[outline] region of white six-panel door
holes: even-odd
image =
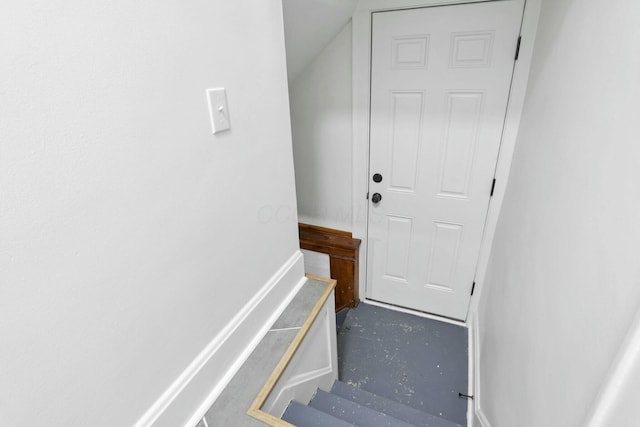
[[[372,28],[369,215],[367,257],[367,298],[457,319],[466,317],[502,133],[523,9],[524,0],[497,1],[373,13]],[[374,183],[373,176],[378,172],[383,180]],[[378,204],[373,201],[375,192],[382,197]]]

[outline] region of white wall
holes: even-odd
[[[480,406],[493,427],[576,427],[581,426],[640,304],[640,267],[637,260],[640,250],[640,192],[640,130],[638,122],[640,91],[640,56],[630,53],[640,49],[640,4],[631,0],[603,3],[598,1],[544,0],[526,104],[507,191],[495,239],[485,289],[479,309],[480,347]]]
[[[223,0],[106,2],[25,0],[0,4],[0,199],[0,425],[99,426],[130,426],[148,409],[245,304],[298,250],[281,2],[250,0],[236,2]],[[232,130],[216,137],[211,134],[204,88],[220,86],[227,88]]]
[[[330,270],[330,258],[328,254],[321,253],[302,249],[301,251],[304,256],[304,265],[305,273],[315,275],[320,277],[329,278],[331,277]]]
[[[290,100],[298,211],[301,222],[349,231],[352,227],[352,148],[351,73],[351,26],[349,22],[319,55],[300,75],[290,86]]]
[[[282,0],[283,5],[288,78],[290,83],[296,80],[299,76],[321,52],[350,19],[358,0]]]

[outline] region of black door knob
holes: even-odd
[[[382,197],[380,193],[374,193],[372,196],[372,202],[375,204],[379,203],[382,199]]]
[[[382,175],[379,173],[375,173],[372,178],[375,183],[380,183],[382,180]]]

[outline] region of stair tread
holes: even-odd
[[[304,405],[296,401],[291,401],[284,413],[282,417],[283,420],[300,427],[355,427],[354,425],[346,421],[337,418],[325,412],[319,410],[315,408]]]
[[[309,406],[327,413],[335,417],[351,423],[356,426],[367,427],[415,427],[405,421],[399,420],[387,414],[380,412],[334,394],[318,389],[314,397],[309,404]]]
[[[417,427],[461,427],[461,425],[451,421],[447,420],[436,415],[421,411],[417,409],[361,389],[349,384],[340,381],[336,381],[331,389],[331,393],[354,402],[360,405],[376,411],[382,412],[392,417],[410,424]]]

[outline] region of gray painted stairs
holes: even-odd
[[[327,427],[331,426],[340,427],[354,427],[354,425],[346,421],[336,418],[331,415],[311,407],[307,406],[295,401],[291,401],[284,414],[282,419],[300,427]]]
[[[338,335],[338,350],[339,380],[355,386],[368,392],[437,416],[465,426],[468,401],[459,397],[459,393],[468,394],[468,331],[463,327],[362,303],[349,311]]]
[[[283,414],[282,419],[299,427],[427,427],[461,427],[461,425],[374,394],[359,389],[351,385],[336,381],[329,393],[319,388],[307,406],[293,400]]]
[[[338,317],[338,361],[341,381],[336,381],[329,392],[318,389],[308,405],[292,402],[283,415],[282,419],[300,427],[332,426],[377,427],[466,427],[467,400],[459,398],[458,393],[467,391],[467,333],[466,328],[362,303]]]

